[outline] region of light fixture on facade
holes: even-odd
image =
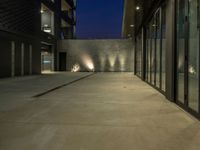
[[[40,11],[41,14],[45,12],[44,11],[42,8]]]
[[[79,64],[75,64],[75,66],[74,64],[71,70],[71,72],[76,72],[80,71],[80,65]]]
[[[133,28],[134,26],[135,25],[131,24],[130,27]]]

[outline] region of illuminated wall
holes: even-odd
[[[77,70],[82,71],[111,72],[128,72],[133,71],[134,67],[134,65],[133,46],[132,41],[128,40],[63,40],[58,42],[58,48],[59,52],[66,52],[67,56],[67,60],[66,64],[67,68],[67,71]]]

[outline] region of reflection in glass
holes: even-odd
[[[147,27],[146,34],[146,44],[145,42],[146,46],[146,60],[145,58],[146,65],[145,63],[146,69],[145,68],[146,72],[145,80],[148,81],[148,76],[149,78],[148,73],[149,67],[148,69],[149,65],[148,67],[148,60],[149,56],[147,55],[149,55],[148,51],[149,47],[148,42],[148,29]]]
[[[162,52],[161,59],[162,59],[161,62],[162,62],[161,73],[162,77],[161,75],[162,82],[161,86],[162,86],[161,88],[164,92],[166,89],[166,62],[165,64],[166,60],[165,58],[166,54],[166,12],[165,7],[163,7],[162,12],[162,47],[161,54]]]
[[[198,22],[197,7],[197,0],[193,0],[189,1],[189,49],[188,54],[189,52],[189,62],[188,74],[189,72],[188,81],[188,95],[189,107],[196,111],[198,111],[199,101],[198,96],[199,98],[199,90],[198,86],[199,80],[199,30],[197,20]]]
[[[151,39],[150,33],[150,29],[149,27],[148,41],[148,81],[150,84],[151,80],[151,46],[152,48]]]
[[[151,57],[151,84],[154,85],[155,85],[155,51],[156,45],[155,47],[156,42],[156,38],[155,40],[156,34],[156,27],[155,18],[154,18],[151,23],[151,42],[152,46]]]
[[[166,54],[166,39],[165,35],[166,29],[166,20],[165,7],[161,7],[163,8],[161,10],[160,8],[151,20],[149,24],[147,25],[146,30],[146,80],[149,84],[150,83],[155,86],[161,90],[165,92],[166,72],[166,62],[165,64],[166,58],[165,60]],[[161,81],[162,79],[162,83]]]
[[[184,71],[184,67],[185,61],[184,63],[185,47],[184,27],[185,21],[184,23],[185,15],[185,5],[184,1],[180,0],[177,0],[177,98],[180,102],[184,103]]]
[[[151,69],[150,71],[151,65],[151,41],[150,32],[150,28],[148,24],[147,35],[147,57],[148,57],[147,59],[147,63],[148,69],[147,71],[148,79],[149,84],[151,80],[150,81],[150,77]]]
[[[142,72],[142,38],[141,34],[137,37],[137,41],[136,44],[137,42],[136,47],[136,74],[141,77],[142,73],[141,70]]]
[[[160,58],[160,49],[161,49],[160,45],[161,41],[160,42],[161,37],[161,33],[160,20],[160,11],[158,11],[156,15],[156,87],[160,88],[160,63],[161,65]]]

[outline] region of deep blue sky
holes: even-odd
[[[77,7],[76,11],[77,19],[76,34],[77,38],[121,38],[122,23],[123,13],[123,5],[124,0],[77,0]]]

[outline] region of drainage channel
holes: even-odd
[[[45,95],[57,90],[70,85],[79,81],[87,78],[96,74],[97,73],[92,73],[94,74],[90,74],[86,76],[80,78],[72,81],[58,86],[54,88],[50,89],[46,91],[33,96],[33,98],[37,98]]]

